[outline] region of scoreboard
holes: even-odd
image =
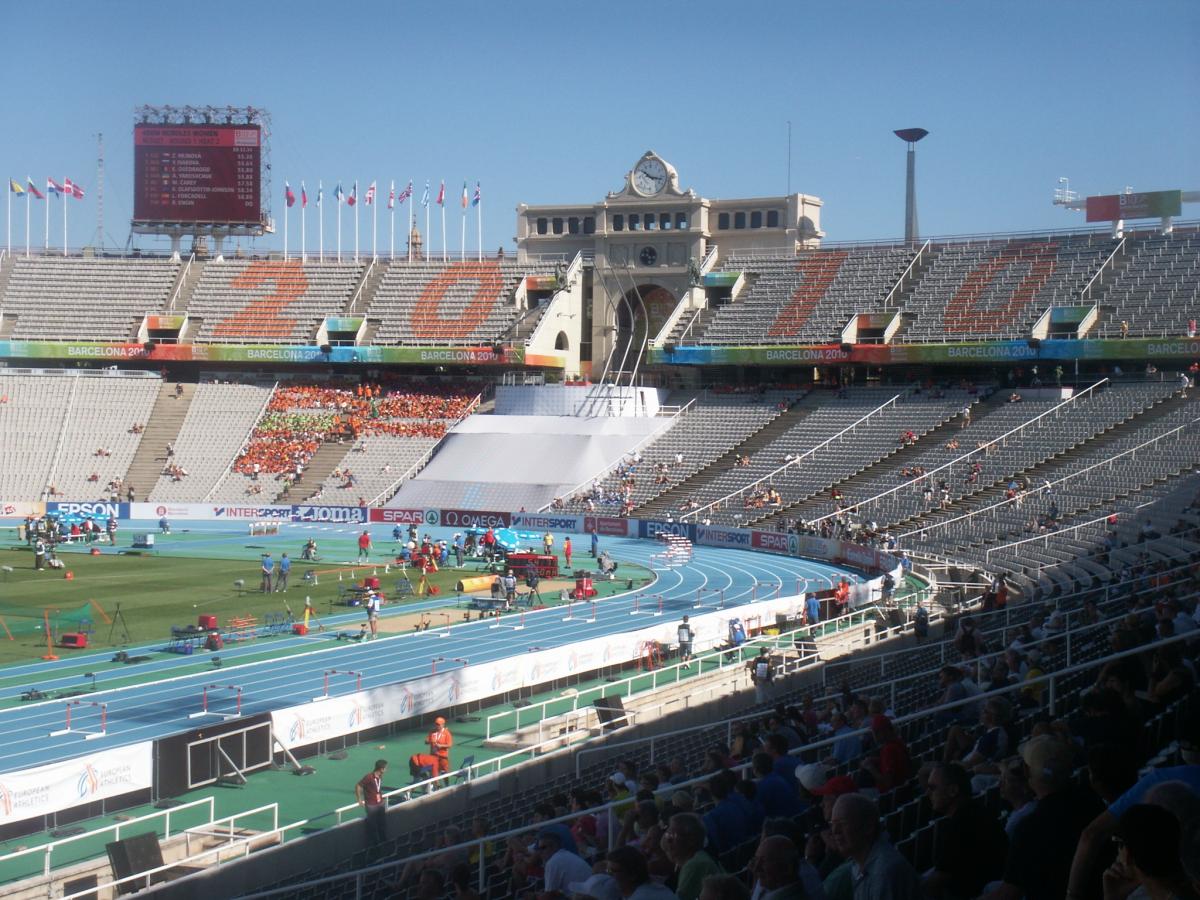
[[[263,218],[260,201],[262,130],[257,124],[159,124],[137,123],[134,132],[135,197],[134,216],[135,222],[249,224],[260,224]]]

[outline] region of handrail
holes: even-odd
[[[937,473],[964,461],[979,453],[987,454],[989,448],[1022,431],[1047,416],[1056,413],[1065,406],[1076,402],[1090,392],[1109,382],[1106,377],[1064,400],[1047,410],[997,437],[926,473],[857,503],[842,509],[840,514],[847,513],[918,484]],[[839,515],[838,511],[811,520],[810,524],[816,524]]]
[[[588,485],[607,477],[623,462],[625,457],[637,452],[660,437],[673,428],[675,423],[691,410],[696,401],[695,396],[670,416],[671,425],[664,429],[658,429],[646,435],[622,454],[620,458],[608,464],[598,472],[580,482],[564,493],[563,497],[568,498],[573,496]],[[553,500],[538,509],[538,513],[553,510]]]
[[[280,381],[276,380],[247,432],[239,450],[225,467],[221,474],[207,493],[203,497],[202,502],[207,502],[230,474],[243,449],[248,447],[255,428],[264,415],[279,385]]]
[[[684,328],[680,333],[678,340],[681,343],[691,330],[701,314],[705,309],[705,307],[698,307],[693,314]]]
[[[395,493],[404,482],[410,478],[428,462],[445,436],[445,433],[429,450],[404,473],[388,487],[368,501],[369,506],[388,498]],[[473,413],[482,402],[482,393],[478,393],[473,399],[463,413],[447,427],[446,434]]]
[[[932,245],[928,238],[914,256],[906,268],[889,291],[883,302],[883,309],[888,309],[895,294],[900,288],[905,281],[911,274],[914,267],[921,258],[927,249]]]
[[[698,268],[701,275],[705,274],[712,269],[716,262],[718,254],[718,243],[711,243],[708,248],[705,255]]]
[[[1147,440],[1114,456],[1073,472],[1052,482],[1047,481],[1042,485],[1027,492],[1026,496],[1031,496],[1048,490],[1055,486],[1103,466],[1111,466],[1116,460],[1140,450],[1186,428],[1190,428],[1200,421],[1200,415],[1191,420]],[[917,535],[994,510],[1023,498],[1019,496],[1000,501],[959,516],[937,522],[919,529],[901,533],[901,538]]]
[[[1081,291],[1079,297],[1080,302],[1091,302],[1091,293],[1093,285],[1105,270],[1109,268],[1116,256],[1125,247],[1126,239],[1123,235],[1118,244],[1092,276]]]
[[[186,281],[192,265],[196,258],[195,253],[191,253],[183,271],[180,275],[176,284],[175,290],[167,307],[168,311],[174,312],[176,304]]]
[[[360,281],[357,289],[347,308],[347,314],[353,314],[356,307],[369,280],[378,258],[373,257],[370,261],[367,268]],[[365,309],[363,313],[365,316]]]
[[[42,486],[41,493],[43,497],[48,496],[47,489],[55,483],[55,474],[58,466],[75,403],[80,382],[77,377],[72,383],[71,389],[59,434],[46,479],[46,483]]]
[[[526,825],[467,841],[449,848],[440,848],[360,869],[355,872],[341,873],[286,886],[245,894],[243,900],[264,900],[275,897],[294,896],[308,889],[352,881],[359,897],[363,888],[365,878],[401,868],[405,864],[426,859],[455,850],[478,852],[480,878],[486,865],[486,844],[503,844],[507,838],[528,835],[533,828],[556,824],[569,825],[582,814],[607,813],[609,846],[616,836],[616,824],[622,817],[614,813],[617,807],[629,805],[625,798],[587,810],[579,810],[532,826]],[[1047,708],[1051,715],[1056,713],[1058,685],[1078,674],[1164,646],[1179,643],[1193,637],[1189,633],[1155,640],[1151,643],[1091,660],[948,703],[893,717],[892,722],[896,727],[964,707],[983,703],[992,698],[1026,690],[1035,685],[1047,685]],[[869,728],[864,728],[808,743],[788,753],[794,756],[827,748],[846,738],[867,735]],[[711,776],[704,774],[680,783],[660,787],[660,792],[698,787]],[[751,772],[751,762],[746,762],[729,768],[731,772],[743,777]],[[615,750],[624,744],[609,747]]]
[[[684,521],[720,504],[727,503],[731,498],[742,495],[747,491],[769,480],[790,467],[797,466],[804,460],[856,428],[861,424],[887,407],[893,405],[907,392],[901,392],[863,416],[850,425],[791,460],[784,463],[760,478],[734,491],[695,510],[682,514],[679,520]]]
[[[990,558],[992,553],[1010,549],[1017,546],[1039,541],[1048,541],[1053,538],[1068,533],[1102,522],[1106,522],[1113,516],[1118,514],[1115,509],[1102,516],[1042,534],[987,548],[985,555],[985,560]],[[1156,501],[1148,501],[1134,507],[1135,510],[1140,509],[1153,504]],[[1039,572],[1046,567],[1038,566]]]
[[[177,867],[197,863],[214,856],[212,865],[219,866],[235,860],[230,851],[237,849],[243,851],[240,855],[244,857],[250,854],[252,843],[277,837],[282,844],[285,832],[305,826],[309,820],[303,820],[280,827],[278,823],[278,803],[273,803],[226,818],[231,819],[241,816],[270,810],[274,810],[274,821],[271,829],[239,837],[234,836],[231,823],[230,833],[227,841],[217,846],[153,868],[64,895],[61,900],[82,900],[86,897],[98,896],[96,892],[126,884],[139,884],[144,881],[148,887],[155,875],[167,872]]]
[[[207,805],[209,809],[209,823],[214,822],[215,798],[210,796],[112,824],[103,826],[36,846],[28,847],[0,855],[0,864],[14,859],[44,852],[43,877],[50,877],[52,869],[51,857],[54,850],[64,845],[88,839],[109,832],[115,832],[114,840],[120,840],[120,831],[155,818],[164,818],[164,838],[171,837],[170,822],[171,815],[190,808]]]

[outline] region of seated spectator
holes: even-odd
[[[752,768],[756,778],[757,788],[756,796],[763,813],[767,817],[781,816],[790,818],[801,814],[807,806],[802,802],[795,786],[775,771],[773,758],[767,753],[759,752],[753,755]]]
[[[714,807],[702,817],[708,838],[708,845],[717,855],[722,854],[736,847],[751,836],[754,830],[753,824],[748,817],[743,803],[736,795],[733,788],[738,777],[727,771],[721,771],[709,778],[706,785],[715,802]]]
[[[704,878],[700,895],[701,900],[750,900],[750,891],[737,875],[715,874]]]
[[[877,751],[863,759],[860,765],[860,777],[882,794],[894,789],[908,780],[912,772],[912,764],[907,746],[888,717],[881,715],[874,715],[871,720],[871,730]]]
[[[676,900],[677,895],[668,888],[652,880],[649,871],[645,857],[634,846],[617,847],[607,855],[608,874],[615,880],[622,896],[631,900]]]
[[[1001,882],[986,895],[989,900],[1015,900],[1023,895],[1027,900],[1060,899],[1067,893],[1070,860],[1080,836],[1099,804],[1093,795],[1074,786],[1071,779],[1074,767],[1071,747],[1056,736],[1044,734],[1027,741],[1021,748],[1020,754],[1028,770],[1029,783],[1037,799],[1034,809],[1017,825],[1012,834]]]
[[[783,835],[776,834],[763,838],[759,843],[754,856],[747,867],[755,879],[755,892],[761,896],[783,900],[804,898],[808,896],[800,877],[800,863],[802,858],[800,850],[792,840]]]
[[[999,878],[1003,869],[1008,840],[998,820],[972,797],[970,772],[956,764],[937,764],[929,774],[926,789],[932,811],[937,818],[932,867],[922,875],[922,887],[930,898],[976,898],[988,883]]]
[[[833,839],[840,853],[849,860],[853,883],[853,897],[888,898],[895,900],[914,900],[921,897],[920,885],[916,874],[909,863],[889,842],[883,831],[878,808],[874,801],[860,794],[848,794],[836,800],[830,825]]]
[[[1199,895],[1185,872],[1181,858],[1181,822],[1166,809],[1148,804],[1138,804],[1130,807],[1122,816],[1114,837],[1118,848],[1116,861],[1105,871],[1102,879],[1105,899],[1132,896],[1154,898],[1195,898]]]
[[[569,896],[569,883],[587,880],[592,874],[591,866],[580,856],[565,847],[560,831],[554,828],[543,828],[537,835],[537,849],[541,858],[543,874],[542,881],[543,890],[538,893],[539,900],[549,900]]]
[[[662,838],[662,848],[674,869],[675,893],[680,900],[695,900],[699,897],[704,879],[709,875],[721,873],[721,868],[704,849],[706,831],[702,820],[693,813],[677,813],[670,818],[668,827]]]

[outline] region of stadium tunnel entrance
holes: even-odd
[[[631,363],[638,347],[644,346],[646,341],[657,335],[669,317],[677,302],[677,298],[667,289],[657,284],[640,284],[623,295],[616,307],[615,355],[618,361],[625,356],[626,349],[631,347],[629,357]]]

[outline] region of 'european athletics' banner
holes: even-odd
[[[69,809],[92,802],[152,788],[152,742],[143,742],[114,749],[85,754],[71,760],[0,775],[0,824],[12,823]],[[82,718],[89,710],[83,708],[76,713]]]

